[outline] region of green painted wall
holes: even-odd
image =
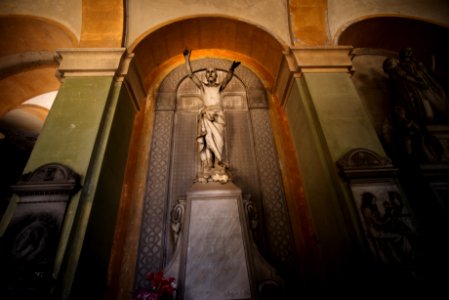
[[[50,162],[57,162],[66,165],[82,176],[82,180],[84,180],[90,161],[99,130],[103,114],[112,82],[112,77],[85,77],[81,78],[73,77],[65,78],[60,89],[50,112],[25,168],[25,172],[34,171],[37,167]]]
[[[301,172],[303,178],[305,194],[309,204],[321,252],[323,263],[327,277],[336,282],[343,280],[355,273],[354,269],[361,268],[360,260],[364,258],[360,251],[363,246],[360,230],[349,190],[346,184],[338,174],[336,163],[346,152],[354,148],[368,148],[384,156],[384,152],[371,122],[348,74],[344,73],[306,73],[301,77],[295,79],[291,92],[285,106]]]
[[[328,166],[329,162],[329,155],[325,150],[325,145],[320,126],[304,81],[298,77],[293,84],[292,89],[285,107],[297,155],[297,159],[303,180],[305,195],[310,207],[320,249],[324,268],[328,277],[337,277],[341,275],[339,272],[343,267],[346,260],[345,245],[348,238],[341,211],[338,202],[338,195],[335,189]]]
[[[82,190],[72,197],[66,213],[55,263],[54,273],[59,283],[56,290],[57,298],[67,299],[71,293],[72,284],[79,266],[79,258],[85,242],[89,246],[86,230],[90,221],[93,225],[87,231],[89,238],[90,232],[96,230],[100,237],[98,247],[101,254],[98,263],[107,260],[108,256],[105,249],[111,244],[117,208],[119,202],[128,147],[134,115],[132,103],[125,92],[121,93],[121,85],[115,86],[112,77],[69,77],[65,78],[26,166],[24,172],[29,172],[46,163],[54,162],[66,165],[81,176]],[[96,222],[91,221],[99,216],[103,218]]]
[[[309,92],[327,143],[329,151],[334,161],[339,159],[350,150],[357,147],[366,148],[376,152],[381,155],[385,155],[383,148],[378,138],[375,130],[364,105],[359,97],[352,81],[348,73],[304,73],[304,80]]]
[[[98,159],[102,160],[100,174],[84,242],[73,289],[73,296],[80,297],[91,297],[96,295],[100,296],[105,293],[108,266],[113,240],[116,218],[120,200],[128,153],[129,144],[133,127],[135,110],[127,90],[123,85],[114,88],[110,106],[111,121],[104,156]]]

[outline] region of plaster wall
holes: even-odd
[[[83,176],[85,175],[96,140],[102,114],[110,87],[112,79],[108,77],[94,78],[85,77],[81,78],[66,78],[57,96],[51,111],[48,116],[42,132],[36,144],[28,162],[25,172],[33,171],[43,164],[50,162],[57,161],[68,166]],[[58,143],[54,143],[54,139],[58,139]]]
[[[323,150],[321,129],[317,119],[317,115],[312,106],[312,101],[305,82],[302,78],[297,78],[293,84],[285,109],[289,123],[289,127],[292,134],[293,143],[296,150],[300,172],[308,175],[303,177],[304,183],[304,190],[310,209],[320,248],[320,256],[323,261],[325,271],[329,277],[339,268],[338,265],[346,260],[344,240],[347,233],[343,225],[344,221],[332,181],[332,177],[327,165],[327,154]]]
[[[94,201],[92,205],[92,209],[80,259],[77,278],[74,284],[74,292],[78,298],[96,298],[100,299],[104,282],[102,280],[107,277],[108,264],[112,249],[115,224],[119,207],[128,152],[128,147],[131,136],[135,111],[132,101],[125,86],[113,86],[112,100],[109,106],[111,110],[109,114],[113,115],[104,156],[100,157],[102,164]]]
[[[416,0],[345,0],[328,0],[328,27],[333,41],[347,26],[356,21],[370,16],[387,15],[391,15],[409,17],[426,20],[449,28],[449,2],[445,0],[428,0],[426,1]]]
[[[349,76],[343,73],[323,74],[312,73],[304,75],[315,108],[320,122],[323,128],[323,132],[329,148],[333,160],[336,161],[348,151],[355,147],[361,147],[373,150],[381,155],[385,154],[384,153],[369,118],[364,105],[358,96]],[[326,89],[321,88],[325,85]]]
[[[384,129],[389,119],[390,104],[389,101],[389,91],[388,78],[382,69],[382,65],[386,57],[379,55],[360,55],[353,58],[353,64],[355,71],[352,80],[360,98],[364,104],[378,136],[381,136]]]
[[[129,1],[128,26],[128,34],[126,44],[128,46],[134,43],[148,31],[153,31],[163,25],[179,20],[195,16],[225,16],[251,23],[267,31],[277,38],[288,44],[290,39],[289,32],[287,1],[273,0],[244,0],[240,1],[226,0],[155,0],[151,1]]]
[[[42,0],[38,1],[32,0],[2,0],[0,4],[0,15],[7,15],[11,14],[20,15],[29,15],[51,19],[66,26],[68,28],[75,34],[78,40],[80,39],[82,19],[82,0]]]

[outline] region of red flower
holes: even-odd
[[[134,293],[132,299],[156,300],[163,299],[172,299],[176,286],[174,277],[164,278],[163,273],[164,272],[161,271],[157,272],[152,272],[148,273],[146,278],[149,282],[149,288],[141,288]]]

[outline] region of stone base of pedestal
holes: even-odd
[[[264,282],[275,283],[276,287],[281,287],[280,279],[276,275],[274,270],[260,255],[248,232],[247,220],[241,190],[231,182],[225,184],[215,183],[195,183],[187,194],[182,227],[173,259],[166,269],[165,273],[176,278],[178,283],[177,299],[254,299],[258,298],[258,287]]]

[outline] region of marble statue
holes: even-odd
[[[185,60],[188,76],[201,91],[203,105],[199,111],[197,133],[197,139],[199,155],[201,162],[201,169],[196,180],[203,182],[215,181],[223,183],[229,181],[229,175],[227,171],[227,167],[223,160],[225,120],[222,104],[221,93],[232,78],[235,70],[241,63],[235,60],[229,69],[225,78],[220,82],[218,82],[218,75],[215,68],[207,68],[205,76],[206,81],[202,81],[193,73],[190,61],[191,49],[185,49],[183,53]]]

